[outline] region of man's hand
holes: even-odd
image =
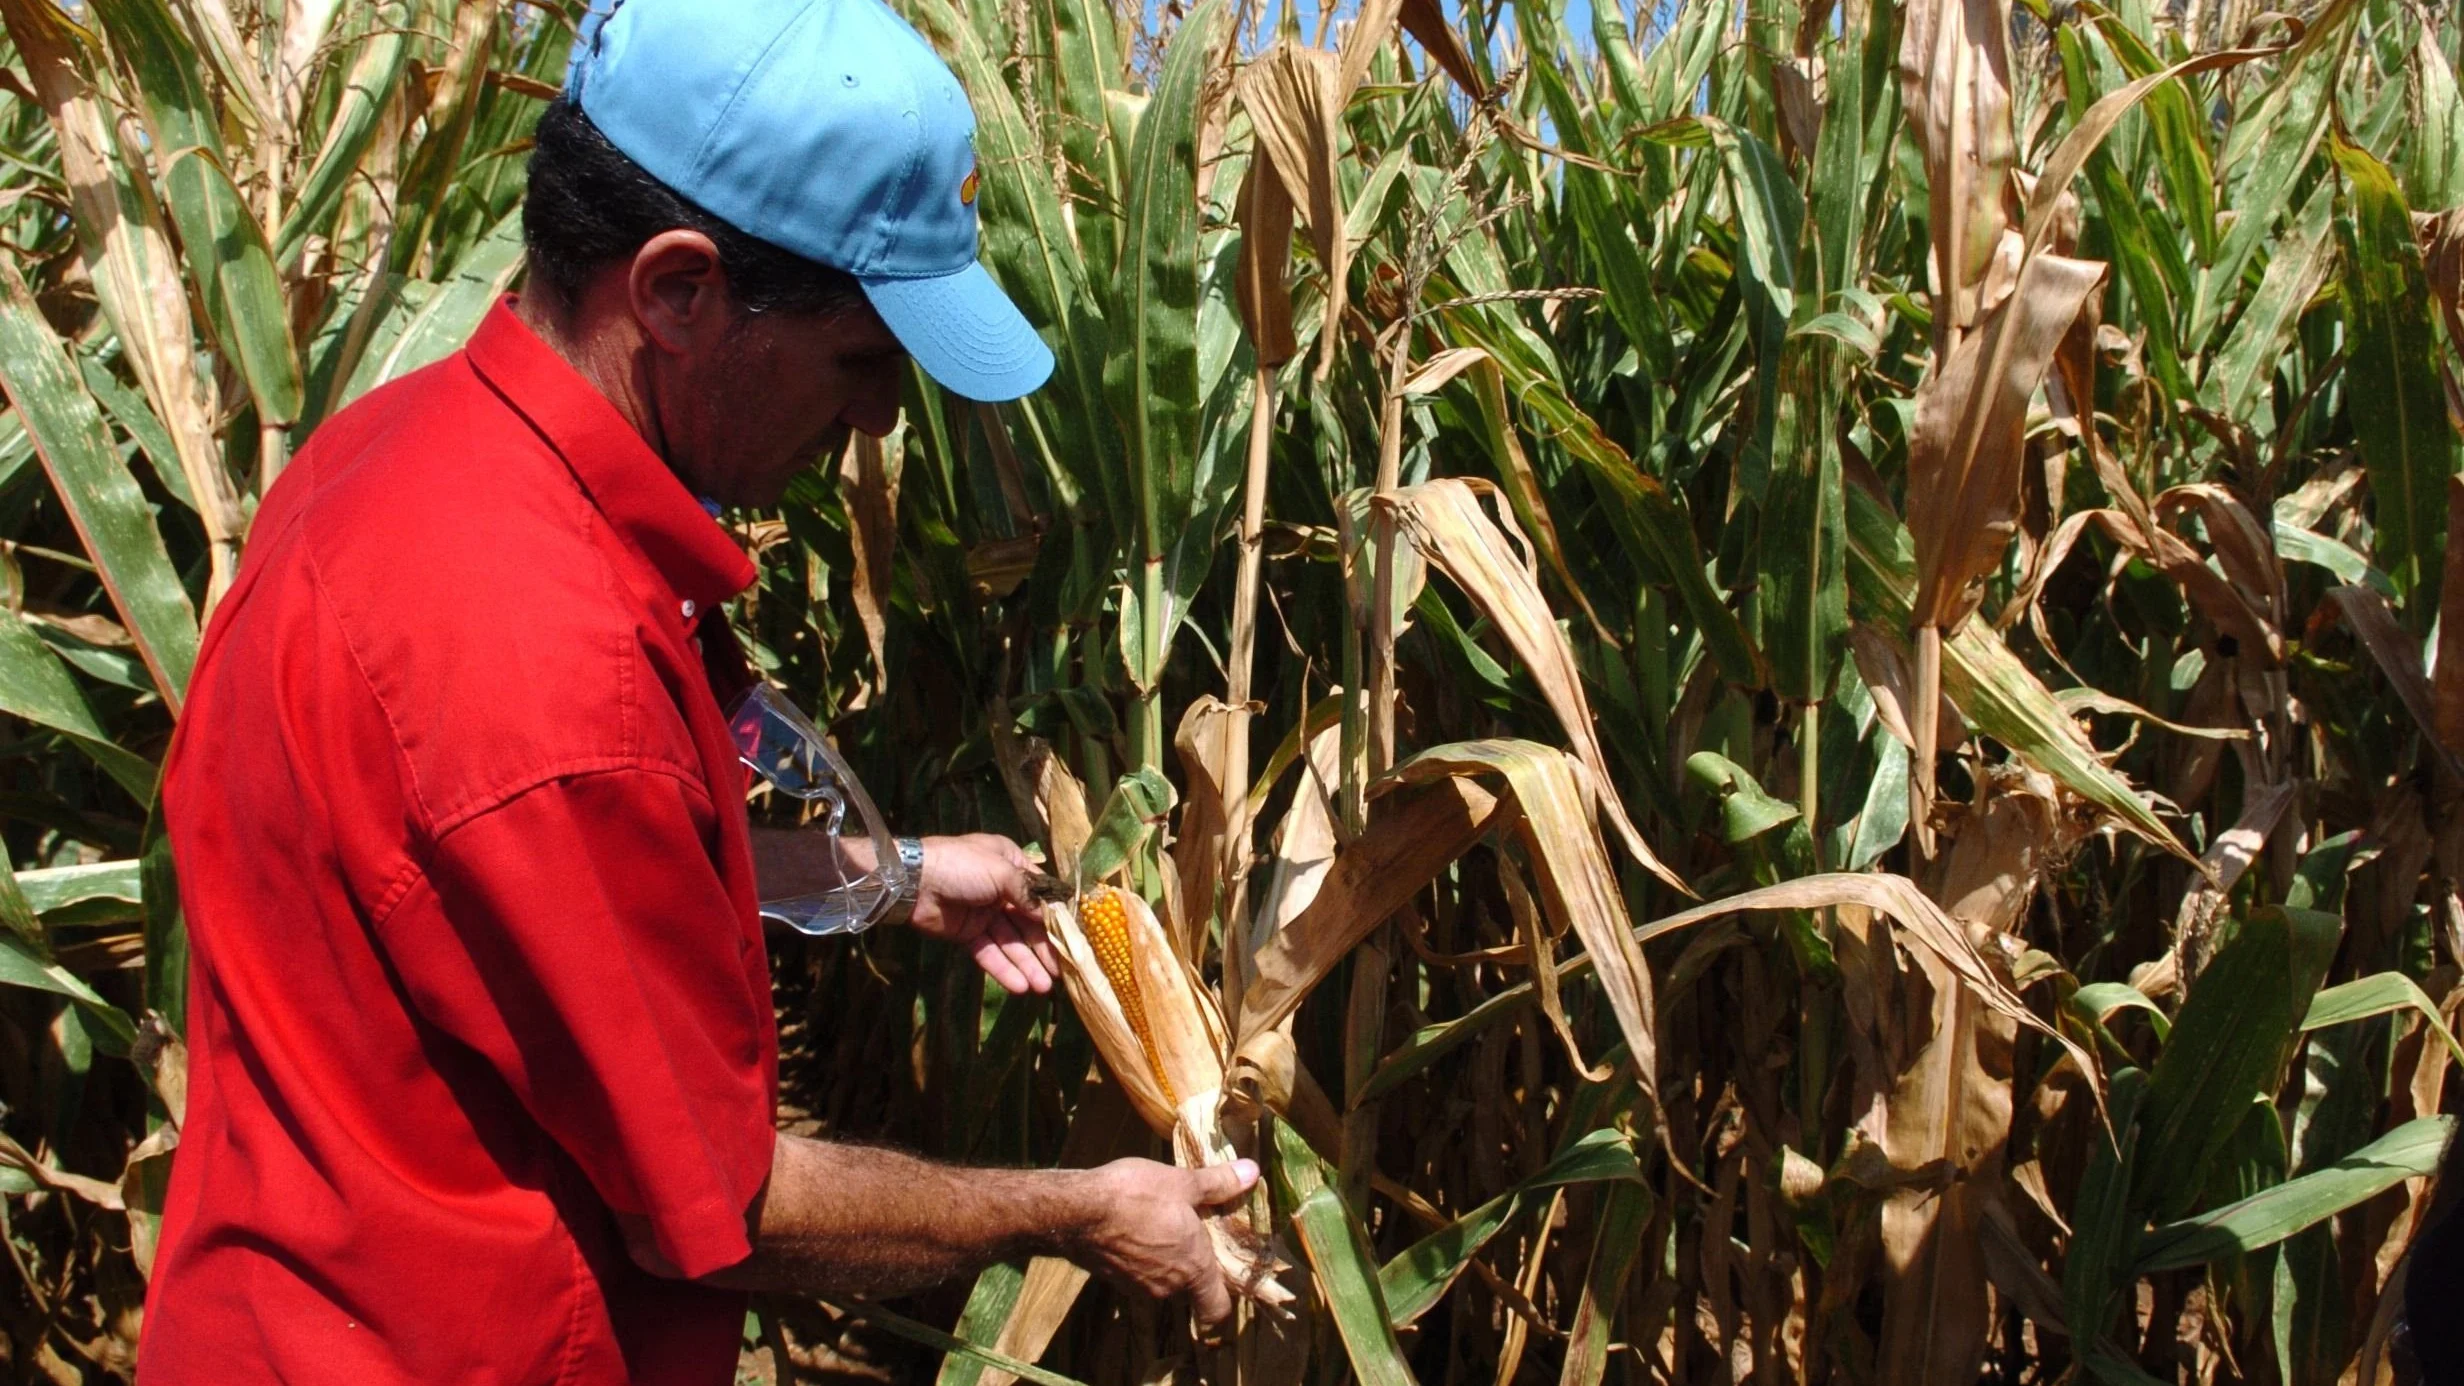
[[[753,1253],[743,1262],[703,1278],[712,1285],[802,1296],[841,1294],[891,1296],[974,1273],[996,1260],[1061,1255],[1128,1288],[1159,1298],[1186,1293],[1202,1328],[1220,1324],[1230,1315],[1232,1297],[1199,1214],[1242,1197],[1259,1177],[1251,1160],[1193,1171],[1140,1159],[1122,1159],[1095,1169],[1021,1170],[954,1167],[878,1147],[846,1145],[780,1134],[774,1146],[770,1178],[746,1212]],[[616,1215],[634,1262],[655,1275],[676,1275],[647,1218]]]
[[[922,881],[909,923],[924,935],[967,948],[981,967],[1012,994],[1049,992],[1059,969],[1057,953],[1045,933],[1041,912],[1028,891],[1029,861],[1016,844],[995,834],[924,838]]]
[[[1258,1178],[1257,1166],[1248,1159],[1192,1171],[1141,1159],[1121,1159],[1091,1171],[1102,1213],[1073,1259],[1119,1283],[1157,1298],[1186,1293],[1199,1326],[1209,1328],[1224,1322],[1233,1311],[1230,1294],[1200,1212],[1230,1203],[1245,1195]]]

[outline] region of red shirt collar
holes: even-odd
[[[585,492],[622,538],[646,559],[675,595],[703,611],[750,587],[758,571],[751,560],[599,390],[591,384],[514,314],[510,295],[490,310],[466,347],[467,357],[479,375],[561,455]]]

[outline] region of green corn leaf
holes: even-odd
[[[432,31],[447,36],[440,53],[431,48],[435,86],[428,92],[420,135],[400,176],[396,199],[396,222],[390,237],[385,268],[396,274],[414,274],[431,252],[444,250],[437,235],[448,194],[453,187],[488,87],[485,77],[506,6],[502,0],[461,0],[436,8]]]
[[[165,490],[192,511],[197,507],[172,439],[143,396],[123,383],[92,355],[81,351],[78,356],[80,377],[110,419],[128,433],[146,457]]]
[[[2392,601],[2397,595],[2391,580],[2357,551],[2341,541],[2279,522],[2272,526],[2272,534],[2279,557],[2287,561],[2308,563],[2327,571],[2343,582],[2367,587]]]
[[[2146,120],[2172,219],[2167,231],[2185,230],[2202,261],[2212,258],[2217,232],[2213,191],[2214,173],[2202,123],[2194,106],[2195,93],[2189,78],[2176,78],[2158,85],[2144,97],[2140,108]],[[2134,80],[2150,76],[2169,66],[2123,15],[2107,12],[2097,15],[2097,26],[2127,77]],[[2141,11],[2135,17],[2144,24],[2144,7],[2126,6]]]
[[[2343,1159],[2207,1213],[2157,1226],[2139,1237],[2132,1273],[2147,1274],[2211,1261],[2268,1247],[2364,1202],[2407,1179],[2435,1174],[2457,1125],[2455,1116],[2432,1116],[2404,1123]]]
[[[1713,751],[1697,752],[1686,761],[1687,777],[1716,797],[1721,807],[1723,838],[1731,844],[1742,843],[1782,825],[1799,820],[1800,812],[1796,807],[1766,793],[1748,771]]]
[[[0,930],[0,986],[10,986],[50,992],[73,1001],[99,1029],[95,1036],[107,1052],[124,1056],[136,1037],[133,1020],[70,971],[45,955],[37,946],[13,930]],[[15,895],[13,876],[7,886],[0,886],[0,895]],[[21,908],[24,900],[20,895],[14,903]]]
[[[2274,241],[2283,212],[2297,192],[2332,117],[2335,76],[2342,64],[2343,22],[2358,6],[2337,2],[2316,18],[2302,43],[2278,65],[2275,77],[2234,123],[2218,162],[2235,220],[2220,239],[2208,269],[2202,275],[2185,340],[2204,344],[2235,301],[2251,258]]]
[[[1114,255],[1084,260],[1071,234],[1049,157],[1004,80],[999,57],[986,51],[982,37],[944,0],[912,0],[908,12],[935,41],[970,95],[977,118],[983,260],[1056,353],[1056,375],[1040,394],[1054,433],[1052,455],[1077,481],[1079,490],[1100,493],[1115,522],[1126,522],[1134,507],[1118,459],[1118,431],[1104,394],[1102,373],[1108,339],[1100,305],[1089,281],[1109,283]],[[1091,113],[1075,94],[1079,89],[1074,68],[1061,78],[1072,94],[1069,121],[1091,120],[1090,141],[1103,126],[1100,90]],[[1090,220],[1118,220],[1110,213],[1083,208],[1078,218],[1081,237]],[[1118,145],[1104,138],[1108,169],[1120,163]],[[1083,61],[1100,63],[1103,54],[1090,46]],[[1063,7],[1086,0],[1052,0]]]
[[[2275,410],[2255,407],[2282,364],[2286,343],[2333,266],[2333,239],[2330,224],[2334,189],[2323,182],[2310,198],[2283,237],[2273,245],[2258,288],[2252,294],[2202,382],[2202,395],[2217,412],[2249,423],[2261,437],[2274,437],[2277,425]]]
[[[1872,742],[1876,749],[1877,766],[1854,824],[1854,831],[1839,869],[1862,872],[1872,866],[1904,837],[1909,813],[1908,785],[1909,749],[1885,730],[1877,730]]]
[[[198,649],[198,617],[172,566],[144,496],[119,457],[100,412],[12,263],[0,266],[0,384],[33,439],[48,474],[168,707],[177,715]]]
[[[1704,117],[1737,210],[1737,280],[1743,292],[1750,338],[1759,367],[1753,379],[1758,398],[1753,411],[1754,431],[1739,459],[1737,487],[1746,496],[1760,500],[1772,464],[1771,451],[1782,388],[1781,354],[1798,300],[1795,269],[1802,234],[1803,200],[1777,153],[1753,133]]]
[[[1600,1129],[1586,1133],[1540,1171],[1424,1237],[1386,1263],[1377,1276],[1391,1323],[1398,1328],[1414,1322],[1436,1305],[1476,1253],[1524,1209],[1535,1192],[1577,1184],[1610,1181],[1638,1182],[1642,1177],[1630,1140],[1616,1130]]]
[[[205,83],[206,62],[164,0],[94,0],[92,8],[137,82],[163,183],[163,192],[216,336],[241,367],[262,424],[286,424],[302,416],[304,387],[298,352],[291,339],[286,299],[264,231],[234,186],[221,141],[220,116]]]
[[[390,3],[378,5],[368,33],[361,40],[315,159],[300,181],[274,243],[276,263],[287,268],[294,266],[310,238],[322,232],[371,148],[385,110],[398,99],[410,49],[402,4]]]
[[[2076,1012],[2102,1027],[2123,1009],[2135,1009],[2147,1015],[2158,1040],[2162,1042],[2169,1038],[2172,1027],[2171,1019],[2145,995],[2136,988],[2121,982],[2097,982],[2080,986],[2068,1002]]]
[[[1394,1331],[1391,1314],[1383,1300],[1376,1264],[1364,1232],[1348,1210],[1337,1187],[1325,1184],[1304,1197],[1291,1218],[1353,1369],[1363,1386],[1416,1386]]]
[[[2145,1071],[2127,1067],[2110,1075],[2107,1104],[2111,1130],[2092,1132],[2088,1163],[2071,1206],[2072,1233],[2061,1271],[2065,1318],[2074,1342],[2095,1344],[2113,1327],[2130,1283],[2129,1260],[2140,1225],[2131,1203],[2132,1166],[2150,1146],[2137,1118],[2150,1087]]]
[[[2346,405],[2370,480],[2376,535],[2374,557],[2405,600],[2404,611],[2415,632],[2425,631],[2435,610],[2444,558],[2445,480],[2456,471],[2456,441],[2437,374],[2438,344],[2427,305],[2431,302],[2407,207],[2390,170],[2369,153],[2335,136],[2329,146],[2344,181],[2345,216],[2337,223],[2344,259],[2339,284],[2352,337],[2352,379],[2369,383],[2346,394]]]
[[[58,653],[49,646],[21,619],[0,619],[0,711],[63,734],[142,804],[153,802],[158,771],[152,763],[115,743],[96,717]]]
[[[1725,679],[1744,686],[1761,686],[1761,660],[1743,626],[1712,581],[1682,494],[1644,471],[1566,393],[1560,374],[1517,337],[1471,313],[1446,315],[1459,341],[1488,350],[1503,374],[1507,389],[1535,423],[1534,432],[1563,448],[1580,465],[1605,504],[1608,519],[1635,560],[1645,566],[1651,579],[1672,588],[1707,644]]]
[[[519,210],[503,217],[482,240],[472,247],[441,284],[418,284],[414,293],[380,302],[344,391],[334,404],[336,409],[381,384],[398,379],[459,349],[512,283],[524,263]]]
[[[1385,1056],[1363,1085],[1357,1100],[1364,1104],[1390,1093],[1493,1025],[1529,1010],[1537,998],[1530,983],[1524,982],[1497,992],[1456,1018],[1420,1027],[1409,1040]],[[1589,968],[1588,956],[1576,959],[1560,972],[1561,979],[1570,976],[1572,967]]]
[[[2459,1064],[2464,1066],[2464,1046],[2442,1021],[2437,1006],[2412,979],[2398,972],[2381,972],[2317,992],[2300,1027],[2307,1032],[2407,1009],[2417,1012],[2426,1027],[2444,1043]]]
[[[1121,265],[1114,281],[1110,318],[1122,328],[1104,372],[1107,392],[1123,433],[1145,561],[1158,564],[1186,520],[1195,480],[1201,400],[1197,356],[1198,268],[1198,208],[1195,190],[1197,126],[1202,85],[1217,55],[1223,11],[1221,0],[1206,0],[1177,28],[1128,157]],[[1160,667],[1161,649],[1142,649],[1131,673],[1143,683],[1152,682]]]
[[[147,1009],[162,1015],[172,1034],[187,1033],[187,990],[189,975],[189,944],[162,802],[157,799],[149,815],[139,857],[139,878],[145,918],[143,935],[145,950],[144,998]]]
[[[1268,1168],[1277,1210],[1289,1217],[1353,1369],[1363,1386],[1417,1386],[1404,1358],[1381,1289],[1378,1268],[1363,1231],[1342,1200],[1334,1170],[1323,1161],[1289,1121],[1276,1121]]]
[[[2208,1163],[2231,1139],[2242,1112],[2254,1097],[2275,1092],[2297,1043],[2299,1018],[2308,1013],[2342,933],[2342,919],[2317,912],[2268,907],[2252,912],[2197,977],[2151,1074],[2141,1154],[2131,1168],[2133,1206],[2163,1220],[2182,1216],[2205,1188]]]
[[[1093,184],[1081,190],[1075,222],[1078,243],[1094,276],[1108,279],[1118,261],[1121,222],[1115,209],[1122,205],[1127,150],[1111,138],[1106,112],[1109,95],[1123,79],[1117,16],[1109,7],[1093,0],[1036,0],[1037,9],[1046,15],[1055,59],[1051,99],[1047,105],[1047,125],[1056,126],[1057,146],[1074,178]]]
[[[1581,1288],[1559,1379],[1561,1386],[1599,1386],[1609,1364],[1612,1328],[1617,1319],[1627,1281],[1644,1248],[1643,1232],[1654,1205],[1648,1187],[1637,1182],[1616,1184],[1607,1193],[1599,1209],[1590,1260]]]
[[[851,1298],[838,1306],[841,1314],[874,1324],[899,1337],[978,1364],[980,1368],[996,1369],[1041,1386],[1087,1386],[1083,1381],[993,1351],[867,1301]]]
[[[1972,620],[1942,642],[1942,690],[1975,726],[2149,840],[2188,859],[2191,854],[2122,777],[2112,770],[2050,691],[1988,627]],[[1908,627],[1915,584],[1914,548],[1904,528],[1884,503],[1861,486],[1848,486],[1845,498],[1849,590],[1853,617],[1899,637]]]
[[[1107,799],[1075,867],[1081,884],[1098,883],[1133,860],[1158,827],[1174,802],[1173,789],[1159,772],[1149,767],[1142,767],[1122,777]]]
[[[16,873],[16,880],[30,908],[40,916],[92,901],[107,900],[135,904],[142,901],[140,863],[132,860],[38,869]]]
[[[1848,602],[1844,549],[1845,499],[1836,421],[1841,409],[1845,377],[1837,347],[1824,337],[1790,339],[1781,353],[1767,500],[1757,547],[1761,576],[1762,645],[1776,694],[1802,706],[1829,699],[1847,648]]]
[[[2424,208],[2446,208],[2464,204],[2464,100],[2435,26],[2419,26],[2411,62],[2406,69],[2407,112],[2414,138],[2407,143],[2404,161],[2404,192],[2412,205]]]
[[[1015,1304],[1026,1277],[1023,1265],[1005,1261],[986,1268],[978,1277],[961,1314],[953,1336],[963,1343],[983,1342],[996,1338]],[[976,1386],[991,1363],[979,1352],[951,1351],[945,1355],[934,1386]]]

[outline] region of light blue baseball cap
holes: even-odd
[[[957,80],[917,32],[879,0],[595,0],[577,35],[565,91],[612,144],[679,195],[750,235],[851,274],[900,343],[932,378],[961,396],[989,402],[1017,398],[1042,385],[1053,369],[1052,353],[979,262],[973,112]]]

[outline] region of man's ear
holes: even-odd
[[[734,306],[717,248],[707,236],[692,230],[672,229],[651,238],[633,255],[627,283],[630,308],[651,344],[672,354],[696,354],[713,345],[730,324]]]

